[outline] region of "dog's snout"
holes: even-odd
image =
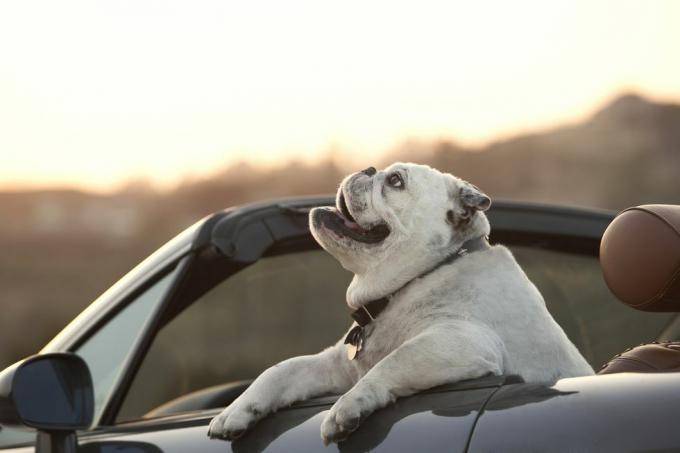
[[[372,166],[361,171],[361,173],[365,174],[370,177],[371,176],[375,175],[377,172],[377,171],[374,166],[373,168]]]

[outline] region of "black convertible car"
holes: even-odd
[[[680,431],[674,416],[680,406],[680,373],[621,373],[564,379],[549,385],[525,384],[519,376],[488,377],[440,387],[404,399],[370,416],[348,440],[325,448],[318,433],[323,414],[337,398],[331,395],[299,403],[264,419],[243,437],[235,442],[207,438],[208,421],[242,392],[259,372],[286,357],[317,352],[343,335],[351,321],[343,298],[351,276],[313,241],[307,226],[309,208],[334,203],[331,198],[296,198],[251,205],[221,211],[196,223],[149,257],[95,301],[38,354],[0,373],[0,451],[166,452],[270,451],[275,452],[340,451],[430,452],[565,451],[680,451]],[[615,354],[641,342],[680,337],[680,318],[674,313],[644,313],[617,302],[604,283],[597,259],[601,236],[615,215],[609,212],[497,201],[488,213],[492,228],[491,242],[507,245],[544,296],[551,313],[596,370]]]

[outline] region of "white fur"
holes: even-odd
[[[355,309],[371,300],[390,295],[390,302],[374,323],[365,327],[366,341],[356,360],[347,360],[343,340],[315,355],[292,358],[270,368],[260,375],[245,392],[211,422],[208,435],[234,439],[267,414],[300,400],[328,393],[343,394],[332,407],[322,424],[321,435],[325,443],[341,441],[356,429],[362,419],[400,397],[442,384],[494,374],[519,374],[528,382],[549,382],[560,378],[592,374],[591,368],[549,313],[538,290],[528,279],[507,248],[500,246],[468,254],[419,278],[459,248],[466,240],[489,234],[489,224],[483,212],[488,206],[488,197],[469,183],[426,166],[397,163],[373,175],[358,173],[346,177],[340,188],[352,216],[361,227],[368,228],[383,223],[390,228],[390,235],[380,243],[368,244],[345,237],[314,220],[316,212],[310,213],[312,233],[319,243],[355,275],[347,291],[347,303]],[[404,173],[405,189],[386,187],[386,179],[395,172]]]

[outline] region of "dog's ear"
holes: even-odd
[[[491,199],[477,187],[465,181],[460,189],[459,196],[461,202],[466,211],[470,211],[471,216],[475,211],[486,211],[491,205]]]
[[[458,192],[457,197],[460,207],[456,209],[451,209],[447,211],[447,221],[456,228],[461,228],[468,224],[474,214],[478,211],[485,211],[491,206],[491,199],[477,187],[465,181],[461,181],[461,183],[458,187]]]
[[[490,198],[474,185],[464,181],[459,191],[459,198],[463,211],[463,212],[460,218],[462,224],[468,223],[473,216],[478,211],[485,211],[490,207],[491,203]]]

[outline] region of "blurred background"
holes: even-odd
[[[0,3],[0,350],[0,368],[37,350],[76,314],[139,261],[184,228],[209,213],[236,204],[273,197],[333,192],[344,174],[372,165],[380,167],[397,160],[424,162],[472,181],[493,197],[613,209],[649,202],[680,203],[680,2],[586,1],[441,2],[347,1],[343,2],[105,1],[8,1]]]

